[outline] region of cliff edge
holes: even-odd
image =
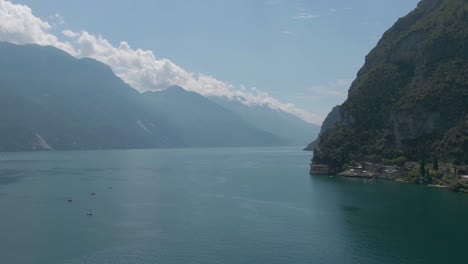
[[[349,168],[350,164],[370,162],[391,165],[401,165],[409,161],[424,162],[434,160],[457,165],[468,163],[468,0],[422,0],[414,11],[397,21],[383,36],[376,47],[367,56],[364,65],[359,72],[349,91],[347,99],[338,109],[334,108],[337,122],[322,132],[317,142],[313,145],[314,153],[312,165],[326,165],[331,173],[339,173]]]

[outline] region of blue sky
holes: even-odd
[[[350,83],[363,63],[365,55],[374,47],[381,36],[396,20],[416,7],[418,0],[262,0],[257,1],[249,0],[225,1],[203,0],[196,1],[184,0],[148,0],[132,1],[86,0],[74,1],[52,0],[11,0],[30,7],[34,15],[53,24],[60,24],[60,19],[51,17],[58,13],[65,23],[53,28],[57,33],[61,30],[70,28],[75,31],[85,31],[104,37],[117,47],[121,41],[127,42],[134,48],[152,50],[158,58],[167,58],[188,71],[213,76],[217,79],[234,84],[257,88],[284,102],[290,102],[323,119],[333,106],[344,101]]]

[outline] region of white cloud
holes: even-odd
[[[308,105],[316,114],[320,115],[322,121],[329,112],[325,109],[329,109],[329,105],[335,105],[342,104],[346,100],[348,91],[352,81],[348,79],[343,79],[339,80],[336,80],[312,86],[299,93],[293,94],[290,98]]]
[[[64,17],[57,13],[56,14],[49,16],[50,21],[51,21],[54,26],[61,25],[65,25],[66,23]]]
[[[281,2],[281,0],[267,0],[269,1],[265,1],[264,4],[264,5],[268,6],[279,5]]]
[[[47,32],[53,27],[48,23],[33,15],[30,8],[24,5],[14,4],[8,1],[0,0],[0,41],[6,41],[18,44],[22,44],[35,43],[41,45],[51,45],[66,51],[71,54],[75,54],[74,48],[70,43],[59,41],[57,37]]]
[[[327,83],[313,86],[306,89],[307,91],[312,92],[311,96],[320,97],[338,97],[344,99],[345,99],[350,86],[351,86],[352,80],[348,79],[338,79],[340,80],[336,80],[328,82]]]
[[[78,34],[70,30],[64,30],[63,29],[62,34],[69,38],[74,38],[78,36]]]
[[[284,31],[280,31],[280,33],[287,35],[295,35],[295,33],[288,30],[282,30]]]
[[[28,6],[12,3],[4,0],[0,0],[0,41],[6,41],[18,44],[26,44],[33,43],[41,45],[51,45],[63,50],[78,58],[87,57],[95,59],[109,65],[117,76],[139,91],[161,90],[173,85],[177,85],[206,96],[212,96],[225,97],[230,100],[236,100],[246,105],[264,105],[274,109],[279,110],[293,114],[307,121],[317,123],[321,122],[321,118],[291,104],[281,102],[267,93],[254,88],[248,89],[242,86],[237,87],[232,84],[218,80],[211,76],[189,72],[167,59],[163,58],[157,58],[154,52],[148,50],[134,49],[126,42],[121,42],[117,47],[100,35],[96,36],[85,31],[77,32],[67,29],[62,31],[62,40],[50,33],[52,26],[48,23],[33,15],[31,10]]]
[[[307,12],[302,12],[304,13],[299,13],[292,17],[294,19],[315,19],[320,17],[321,16],[313,13]]]

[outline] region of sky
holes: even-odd
[[[333,106],[342,103],[346,98],[349,87],[363,63],[366,55],[377,43],[384,32],[398,20],[416,7],[418,0],[242,0],[230,1],[208,0],[141,0],[137,1],[95,0],[66,1],[60,0],[0,0],[0,40],[21,44],[32,43],[56,46],[77,57],[90,57],[110,65],[114,72],[125,81],[140,91],[163,89],[171,85],[178,85],[206,96],[222,96],[251,105],[264,105],[294,114],[309,122],[321,123]]]

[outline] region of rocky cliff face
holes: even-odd
[[[332,168],[339,170],[346,164],[355,161],[370,161],[390,163],[397,163],[406,160],[419,160],[424,156],[435,156],[445,161],[459,163],[467,163],[468,113],[468,2],[464,0],[423,0],[413,12],[397,21],[394,26],[385,33],[377,45],[366,58],[365,64],[359,72],[349,91],[348,98],[340,108],[340,121],[332,128],[322,134],[314,152],[313,162],[328,165]]]
[[[402,146],[405,141],[417,139],[417,138],[425,135],[434,133],[437,129],[441,129],[441,115],[439,111],[434,111],[423,106],[419,105],[411,111],[400,111],[391,113],[390,120],[390,126],[387,130],[386,133],[394,139],[394,143],[398,146]]]
[[[325,132],[334,127],[336,123],[340,122],[342,118],[341,119],[340,106],[338,105],[337,104],[327,116],[323,122],[318,138],[308,145],[304,150],[309,151],[313,151],[314,149],[318,144],[320,136],[324,134]]]

